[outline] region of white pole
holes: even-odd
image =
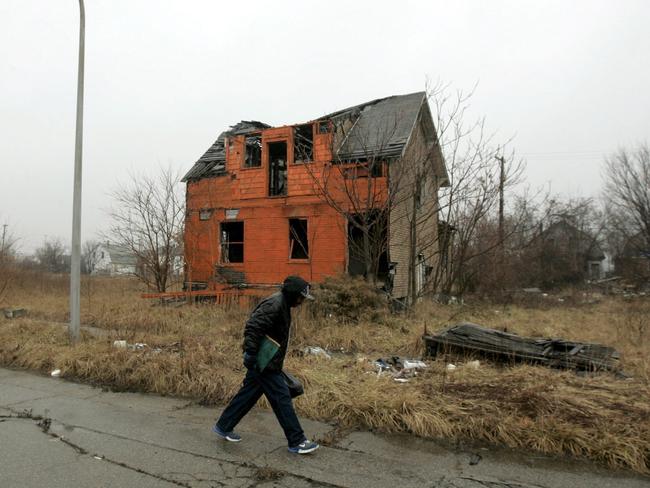
[[[76,121],[75,155],[73,205],[72,248],[70,280],[70,314],[69,335],[71,343],[75,343],[79,340],[80,330],[80,276],[81,244],[80,240],[81,228],[81,201],[82,179],[82,153],[83,131],[83,103],[84,81],[84,60],[85,12],[83,0],[79,0],[80,16],[78,74]]]

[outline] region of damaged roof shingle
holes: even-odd
[[[375,157],[392,158],[401,156],[426,98],[426,92],[418,92],[410,94],[394,96],[378,99],[331,113],[315,120],[333,120],[335,127],[345,127],[346,123],[350,126],[344,132],[341,144],[336,152],[339,159],[346,160]],[[186,181],[226,174],[226,161],[225,140],[227,136],[243,135],[272,127],[259,121],[242,121],[221,134],[212,145],[181,180]]]
[[[343,160],[373,157],[384,157],[389,158],[401,156],[404,148],[412,131],[426,96],[426,92],[418,92],[410,94],[390,97],[376,100],[327,115],[323,118],[333,120],[335,125],[339,125],[342,120],[349,118],[353,118],[353,125],[347,132],[337,152],[338,158]]]
[[[226,173],[225,166],[226,161],[225,140],[227,136],[243,135],[259,131],[271,127],[264,123],[257,121],[242,121],[230,127],[230,129],[221,133],[213,144],[195,163],[188,173],[187,172],[181,181],[185,182],[189,180],[194,180],[202,178],[222,175]]]

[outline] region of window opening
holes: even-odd
[[[213,211],[212,209],[200,209],[199,214],[199,218],[201,221],[205,221],[210,219],[212,217]]]
[[[282,142],[274,142],[268,144],[269,160],[269,196],[279,196],[287,194],[287,145],[286,140]]]
[[[305,219],[289,219],[289,227],[290,259],[309,259],[308,234],[308,221]]]
[[[221,263],[244,263],[244,222],[224,222],[220,224],[221,247]]]
[[[313,161],[313,128],[312,124],[306,124],[294,128],[294,163]]]
[[[261,159],[262,148],[261,135],[255,135],[253,136],[247,136],[245,139],[245,156],[244,167],[247,168],[261,167],[262,162]]]
[[[376,178],[384,176],[384,166],[382,162],[363,160],[358,160],[347,164],[351,164],[351,166],[344,168],[343,173],[344,177],[348,179],[365,178],[369,177]]]

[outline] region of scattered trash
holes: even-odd
[[[453,371],[457,369],[457,366],[453,364],[449,363],[451,364],[447,364],[446,369],[448,371]]]
[[[537,294],[541,293],[541,290],[539,288],[535,287],[530,287],[532,288],[524,288],[521,290],[525,293],[530,293]]]
[[[23,316],[25,316],[27,312],[26,309],[22,308],[3,308],[2,310],[4,314],[5,318],[10,319],[17,318]]]
[[[437,353],[454,351],[464,354],[480,355],[498,361],[511,363],[515,361],[539,364],[554,368],[571,369],[579,371],[610,371],[615,373],[620,371],[620,355],[614,348],[593,343],[582,343],[560,339],[529,338],[493,329],[486,328],[470,323],[461,323],[443,330],[437,334],[423,336],[428,355],[434,357]],[[446,370],[450,370],[449,364]]]
[[[322,356],[326,358],[327,359],[331,359],[331,356],[327,351],[320,347],[314,346],[310,346],[303,349],[303,353],[307,355],[313,355]]]
[[[416,368],[423,369],[428,367],[423,361],[419,360],[415,360],[403,359],[402,364],[404,369],[411,369]]]
[[[61,373],[61,370],[59,369],[55,369],[50,373],[52,377],[59,377]]]
[[[419,371],[428,368],[428,365],[423,361],[415,359],[408,359],[394,356],[389,358],[380,358],[372,362],[377,372],[377,376],[380,376],[385,373],[393,377],[395,381],[402,383],[408,382],[410,378],[417,376]]]
[[[143,343],[128,344],[126,340],[116,340],[112,343],[114,348],[122,349],[139,350],[137,351],[143,350],[149,347],[147,344]],[[158,350],[153,352],[160,352],[160,348]]]
[[[390,370],[391,366],[383,359],[379,359],[373,362],[373,364],[377,367],[380,372],[384,370]]]
[[[97,460],[102,460],[103,458],[103,457],[95,455],[95,456],[92,457]]]

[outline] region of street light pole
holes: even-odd
[[[70,280],[70,314],[69,335],[71,343],[75,343],[79,340],[80,330],[80,275],[81,253],[81,201],[82,179],[82,153],[83,131],[83,94],[84,90],[85,12],[83,0],[79,0],[80,16],[79,47],[77,94],[74,178],[73,205],[72,247]]]

